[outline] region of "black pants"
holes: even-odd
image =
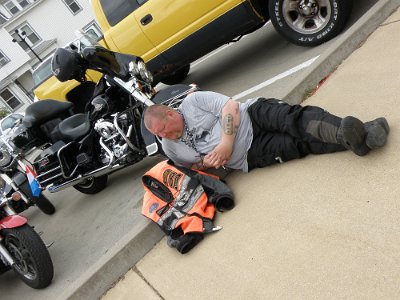
[[[248,152],[248,161],[249,171],[255,168],[260,168],[274,164],[304,157],[308,154],[321,154],[347,150],[344,146],[337,144],[336,137],[336,133],[342,119],[333,115],[318,107],[310,106],[291,105],[275,99],[267,99],[261,98],[249,107],[248,112],[252,121],[253,133],[253,140],[250,148]]]

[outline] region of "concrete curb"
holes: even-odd
[[[112,285],[153,248],[154,245],[162,239],[163,235],[162,231],[154,224],[143,218],[138,221],[140,224],[137,229],[131,231],[127,234],[116,244],[94,265],[90,268],[81,276],[65,291],[60,295],[59,299],[83,299],[87,300],[94,299],[99,299]],[[286,101],[293,104],[302,102],[307,92],[315,88],[320,81],[327,76],[362,43],[388,16],[400,6],[400,0],[380,0],[355,23],[336,39],[332,44],[318,59],[312,66],[305,71],[303,77],[294,81],[288,89],[289,91],[285,97],[282,98]]]
[[[138,222],[139,224],[136,229],[129,232],[123,237],[95,264],[92,266],[81,276],[65,291],[60,295],[59,299],[83,299],[87,300],[92,299],[98,299],[123,275],[152,249],[155,244],[161,240],[164,234],[154,223],[142,217]]]
[[[338,36],[334,42],[317,60],[312,66],[305,71],[304,76],[293,82],[291,87],[288,88],[289,92],[283,99],[289,103],[294,104],[298,104],[305,100],[305,95],[316,87],[320,81],[333,72],[336,67],[340,65],[343,61],[367,39],[369,35],[379,27],[381,23],[391,15],[400,5],[400,0],[380,0],[370,9],[355,23],[342,34]]]

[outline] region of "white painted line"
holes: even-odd
[[[210,54],[198,60],[194,63],[191,64],[191,67],[194,67],[199,64],[211,57],[227,48],[228,47],[229,47],[234,44],[233,43],[229,44],[228,44],[221,47],[216,50]]]
[[[317,59],[318,59],[319,55],[315,57],[290,69],[282,73],[277,75],[274,77],[255,86],[232,97],[232,99],[237,100],[248,95],[261,89],[283,78],[291,75],[292,74],[308,67]]]

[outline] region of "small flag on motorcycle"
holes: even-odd
[[[30,186],[32,193],[33,196],[35,197],[39,197],[41,190],[39,183],[36,178],[37,176],[34,170],[27,165],[26,166],[26,173]]]

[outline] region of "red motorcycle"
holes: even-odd
[[[52,281],[54,272],[51,258],[47,248],[40,237],[30,225],[25,217],[19,215],[15,212],[13,203],[17,203],[23,201],[20,193],[15,191],[11,185],[2,180],[0,191],[0,273],[13,269],[18,276],[29,286],[36,289],[46,288]]]

